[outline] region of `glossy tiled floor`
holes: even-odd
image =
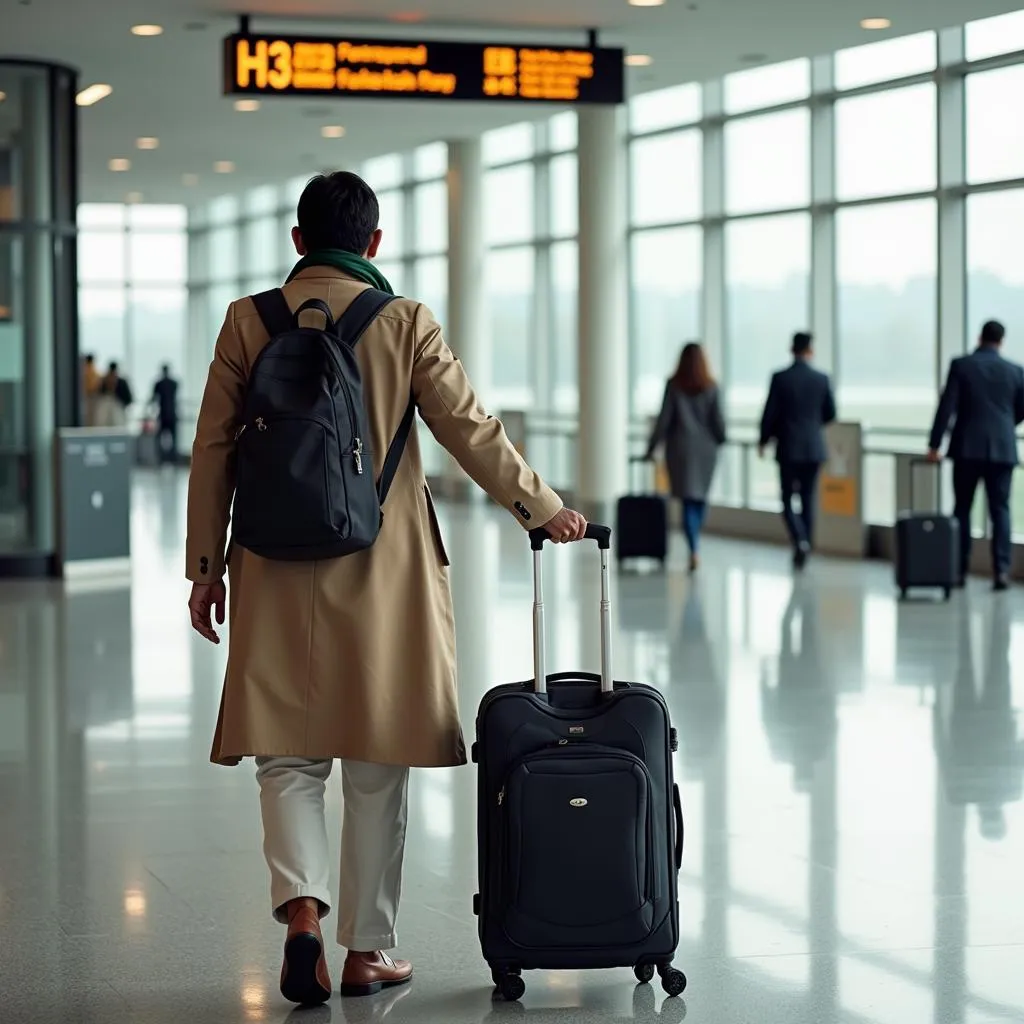
[[[419,772],[415,778],[401,949],[418,965],[415,985],[395,996],[331,1005],[292,1016],[275,989],[281,932],[269,919],[252,767],[216,768],[206,763],[224,655],[189,634],[180,574],[184,480],[151,474],[136,486],[132,587],[67,593],[51,585],[0,585],[0,1020],[1,1024],[311,1022],[481,1022],[697,1021],[706,1024],[989,1024],[1024,1021],[1024,761],[1017,712],[1024,702],[1024,591],[994,598],[979,580],[948,605],[896,605],[885,566],[820,561],[795,585],[783,551],[709,540],[705,568],[693,584],[681,571],[617,579],[617,675],[663,686],[683,738],[678,762],[689,829],[682,886],[683,936],[679,957],[692,982],[683,1000],[666,1000],[658,989],[635,987],[630,972],[530,976],[524,1005],[494,1004],[476,945],[470,899],[475,887],[473,771]],[[487,685],[530,675],[530,557],[514,523],[481,508],[443,511],[459,625],[462,696],[467,724]],[[548,579],[552,667],[591,667],[596,644],[592,551],[552,552]]]

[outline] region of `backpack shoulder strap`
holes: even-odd
[[[394,295],[372,288],[367,288],[359,293],[338,319],[336,326],[336,335],[351,347],[355,347],[367,329],[384,307],[394,299]]]
[[[288,331],[294,325],[294,316],[281,289],[276,288],[253,295],[252,300],[260,319],[271,338]]]
[[[383,505],[392,484],[412,429],[416,408],[414,401],[411,397],[400,425],[388,449],[377,486],[379,504]]]

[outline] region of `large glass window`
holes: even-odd
[[[935,32],[927,32],[895,38],[838,51],[834,60],[834,75],[836,88],[842,90],[855,88],[930,71],[936,67],[937,57]]]
[[[391,259],[401,255],[405,250],[405,239],[404,194],[398,191],[378,192],[378,199],[380,211],[379,224],[383,234],[381,253],[384,258]]]
[[[965,28],[965,52],[967,59],[973,61],[1024,49],[1024,9],[994,17],[968,23]]]
[[[839,199],[853,199],[909,193],[934,189],[936,184],[936,104],[934,83],[924,83],[905,88],[844,99],[837,102],[835,115],[836,137],[836,191]]]
[[[1024,188],[1006,191],[988,192],[970,196],[967,201],[967,314],[966,339],[968,343],[977,336],[981,324],[988,319],[999,319],[1007,327],[1011,344],[1015,347],[1024,343],[1024,261],[1020,257],[1021,241],[1024,236]]]
[[[808,204],[810,196],[810,114],[805,107],[728,122],[725,131],[726,153],[726,207],[731,214],[799,207]]]
[[[631,207],[633,224],[646,225],[698,219],[701,213],[702,151],[702,135],[698,129],[637,139],[631,144]]]
[[[550,220],[549,229],[552,236],[559,237],[574,236],[578,229],[578,179],[577,158],[575,153],[560,155],[551,159],[549,174]]]
[[[531,157],[535,147],[535,129],[533,124],[524,122],[485,132],[482,137],[482,154],[485,164],[490,165],[509,163]]]
[[[578,375],[577,371],[578,335],[578,244],[574,241],[558,243],[552,246],[550,264],[552,292],[550,343],[550,360],[554,410],[563,413],[575,412],[578,407]]]
[[[806,98],[810,93],[810,61],[806,59],[797,59],[791,61],[737,72],[726,76],[724,84],[725,109],[727,113],[737,113],[769,107]]]
[[[966,82],[966,139],[967,177],[969,182],[985,182],[1024,176],[1024,119],[1021,114],[1024,91],[1024,64],[968,75]]]
[[[443,328],[447,319],[448,273],[448,261],[446,256],[429,256],[417,260],[415,266],[415,297],[429,308]]]
[[[700,119],[702,110],[702,94],[700,84],[688,83],[634,96],[629,102],[630,128],[635,133],[643,133],[693,123]]]
[[[448,247],[448,209],[446,184],[442,179],[417,186],[414,192],[415,224],[415,232],[414,243],[416,251],[422,253],[444,253]]]
[[[485,239],[489,246],[526,241],[534,237],[534,167],[530,164],[519,164],[486,172],[484,179],[484,219]]]
[[[535,284],[535,262],[533,248],[524,247],[489,251],[486,257],[485,271],[487,310],[491,347],[491,385],[486,391],[489,405],[495,408],[528,409],[533,400],[531,369],[533,326],[533,299]]]
[[[933,414],[936,397],[936,293],[937,225],[934,199],[841,209],[837,214],[837,300],[839,403],[842,416],[877,427],[926,428]]]
[[[785,363],[793,332],[809,329],[810,217],[806,212],[730,222],[726,228],[726,313],[727,321],[726,360],[727,401],[730,417],[750,421],[759,415],[771,373]]]
[[[703,269],[702,248],[702,228],[696,226],[638,232],[632,237],[631,284],[632,333],[633,341],[630,350],[633,388],[631,397],[634,414],[641,415],[656,413],[661,401],[666,379],[675,367],[682,345],[691,340],[700,340],[700,305]]]

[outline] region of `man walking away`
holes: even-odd
[[[954,359],[951,363],[946,384],[931,431],[928,458],[935,463],[940,461],[943,440],[953,421],[948,453],[954,464],[953,475],[956,517],[960,525],[962,578],[968,573],[971,546],[971,512],[978,483],[984,482],[992,525],[992,556],[995,590],[1002,591],[1008,588],[1012,554],[1011,539],[1010,496],[1013,472],[1018,460],[1015,427],[1024,421],[1024,368],[1001,357],[1001,350],[1006,328],[996,320],[983,325],[977,349],[970,355]]]
[[[170,366],[166,364],[162,368],[162,374],[154,387],[152,400],[158,407],[158,421],[157,442],[160,462],[175,464],[178,458],[177,436],[178,424],[177,395],[179,384],[171,375]]]
[[[813,342],[811,334],[800,332],[794,335],[792,346],[793,362],[791,366],[773,375],[761,422],[759,453],[762,458],[769,442],[774,440],[779,467],[784,519],[794,547],[794,567],[802,569],[813,546],[817,479],[821,464],[828,459],[823,427],[836,419],[836,408],[830,381],[827,375],[812,368]],[[794,497],[800,494],[800,515],[794,511]]]

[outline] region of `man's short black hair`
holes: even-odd
[[[299,200],[297,213],[298,227],[307,250],[336,249],[361,255],[366,252],[379,222],[379,205],[375,193],[358,175],[344,170],[327,174],[317,175],[308,182]]]
[[[988,345],[999,345],[1003,342],[1006,333],[1005,328],[1001,323],[995,320],[990,320],[985,323],[982,328],[980,338],[981,344]]]
[[[793,354],[799,356],[807,354],[811,349],[813,345],[813,336],[807,332],[798,332],[794,334],[792,342],[792,350]]]

